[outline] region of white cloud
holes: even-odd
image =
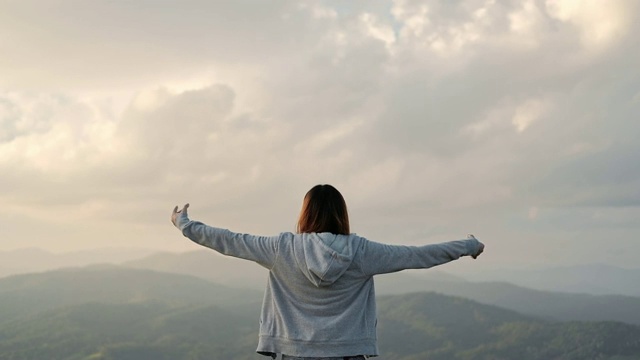
[[[540,41],[539,36],[545,32],[543,27],[545,22],[543,11],[539,8],[534,0],[530,0],[522,2],[522,8],[516,10],[508,15],[510,29],[519,40],[519,44],[525,47],[534,48],[540,45]]]
[[[480,117],[480,120],[470,123],[462,128],[462,134],[468,134],[478,137],[492,131],[504,131],[509,127],[513,128],[517,133],[522,133],[534,123],[538,121],[551,111],[551,101],[547,98],[531,98],[517,102],[515,100],[507,98],[496,106],[488,110],[486,115]]]
[[[363,13],[360,17],[366,32],[372,37],[381,41],[384,43],[388,51],[393,52],[393,46],[396,41],[396,35],[394,30],[390,24],[386,24],[379,21],[375,15],[368,13]]]
[[[637,3],[633,1],[616,0],[603,2],[595,0],[566,0],[562,1],[546,0],[546,6],[550,15],[562,21],[570,23],[577,27],[581,34],[581,38],[584,45],[590,48],[596,49],[604,47],[628,33],[630,24],[632,17],[631,13],[637,10]]]
[[[395,18],[403,23],[401,34],[404,37],[414,36],[418,37],[422,36],[425,26],[429,24],[429,8],[427,4],[420,2],[405,0],[394,0],[391,12]]]
[[[498,254],[502,238],[534,224],[550,234],[563,226],[547,218],[556,211],[582,227],[577,207],[638,207],[638,171],[624,164],[637,163],[638,70],[634,61],[640,52],[632,36],[637,25],[634,3],[617,1],[608,8],[591,1],[584,7],[572,7],[570,2],[470,1],[397,1],[382,4],[352,3],[348,10],[325,3],[276,2],[272,4],[244,3],[158,4],[154,11],[111,2],[94,2],[72,7],[63,1],[46,13],[29,2],[0,5],[0,31],[16,35],[0,39],[0,52],[21,45],[0,60],[0,193],[5,219],[0,225],[17,240],[21,224],[42,223],[42,236],[57,237],[68,248],[88,246],[83,237],[120,238],[123,244],[139,238],[168,238],[167,212],[179,201],[191,201],[197,215],[237,230],[265,233],[292,229],[303,193],[317,183],[331,182],[345,193],[363,234],[379,238],[404,233],[406,242],[419,241],[424,234],[449,235],[476,226],[494,234]],[[82,219],[85,229],[65,241],[70,224]],[[598,226],[611,221],[611,216],[600,216]],[[40,31],[23,24],[39,24]]]
[[[363,120],[358,119],[348,122],[342,123],[313,135],[302,143],[298,143],[295,148],[295,152],[302,152],[309,151],[312,153],[316,153],[333,145],[336,145],[336,142],[343,141],[360,128],[363,124]]]
[[[101,0],[93,3],[77,3],[63,1],[50,6],[42,6],[35,0],[0,4],[0,34],[11,34],[0,38],[0,74],[0,86],[15,89],[73,89],[90,90],[99,87],[115,90],[124,88],[153,86],[171,76],[187,77],[197,71],[204,71],[213,64],[221,66],[248,64],[259,66],[254,60],[259,57],[262,62],[276,61],[303,50],[316,41],[320,32],[313,31],[314,25],[331,20],[315,17],[316,10],[298,6],[298,2],[285,0],[266,3],[258,1],[213,2],[197,0],[179,6],[171,2],[135,5]]]

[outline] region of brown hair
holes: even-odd
[[[302,208],[298,222],[297,229],[297,233],[316,233],[327,232],[346,235],[350,234],[349,221],[346,203],[343,197],[337,189],[330,185],[316,185],[305,195]]]

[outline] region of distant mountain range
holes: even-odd
[[[401,294],[424,291],[432,291],[444,294],[463,297],[490,305],[494,305],[536,317],[567,321],[620,321],[632,324],[640,324],[640,297],[613,295],[595,295],[535,290],[503,282],[472,282],[432,269],[423,272],[413,273],[403,272],[376,277],[376,287],[378,295],[393,294]],[[48,260],[36,266],[43,267],[64,263],[63,258],[75,264],[91,260],[119,260],[123,267],[151,270],[193,276],[232,288],[253,290],[262,293],[266,282],[267,270],[256,264],[233,258],[220,255],[212,251],[202,250],[183,253],[156,253],[132,259],[133,255],[111,249],[111,251],[95,251],[87,253],[77,253],[56,259],[59,255],[30,250],[19,252],[13,252],[9,265],[15,266],[16,263],[30,264],[32,261],[24,261],[24,256],[39,256]],[[564,268],[548,270],[549,277],[557,271],[577,277],[575,273]],[[604,273],[614,274],[620,269],[608,267],[594,266]],[[635,272],[630,270],[621,272],[627,278],[634,276]],[[639,281],[628,284],[627,288],[640,288]],[[8,258],[7,254],[0,253],[0,258]],[[588,274],[591,267],[585,267],[584,272]],[[483,274],[482,278],[489,277]],[[556,279],[555,283],[562,282]]]
[[[94,264],[124,264],[129,267],[149,269],[193,275],[231,286],[241,285],[262,289],[267,272],[256,265],[248,265],[244,261],[220,255],[210,250],[199,250],[181,253],[159,252],[147,249],[131,249],[107,248],[68,253],[56,254],[38,249],[23,249],[0,252],[0,277],[16,274],[44,271],[67,267],[76,267]],[[486,270],[469,272],[460,277],[452,275],[439,269],[420,272],[418,277],[439,282],[465,281],[482,282],[506,282],[519,286],[538,290],[569,293],[580,293],[596,295],[623,295],[640,297],[640,268],[627,269],[601,264],[590,264],[577,266],[545,268],[525,270],[511,269]]]
[[[40,273],[16,275],[0,279],[0,324],[45,310],[87,303],[138,303],[148,301],[161,300],[168,303],[185,304],[234,305],[260,302],[263,293],[255,290],[231,288],[213,283],[196,277],[145,270],[137,270],[127,269],[113,265],[100,265],[83,268],[64,269]]]
[[[255,353],[261,292],[226,287],[192,276],[110,266],[90,267],[8,277],[0,280],[0,359],[88,359],[93,360],[200,359],[268,359]],[[551,322],[465,299],[427,292],[378,297],[378,332],[382,359],[414,360],[421,359],[452,359],[456,360],[507,359],[535,360],[540,359],[594,359],[627,360],[640,358],[640,327],[617,322]]]
[[[26,273],[38,272],[70,267],[77,267],[95,264],[117,264],[135,259],[143,258],[155,252],[147,249],[123,248],[108,248],[62,253],[58,254],[36,248],[25,248],[8,251],[0,251],[0,278],[5,276]]]
[[[268,270],[255,263],[239,259],[221,255],[212,251],[193,251],[179,254],[173,253],[158,253],[139,259],[123,262],[122,266],[139,269],[146,269],[194,276],[212,281],[219,284],[235,287],[249,288],[262,291],[265,286],[268,274]]]
[[[534,289],[560,292],[583,293],[598,295],[624,295],[640,297],[640,268],[632,269],[621,268],[603,264],[591,264],[566,267],[543,268],[532,270],[520,270],[508,269],[485,271],[477,271],[464,276],[470,281],[480,281],[488,279],[494,281],[507,282]]]
[[[525,314],[538,317],[566,321],[619,321],[640,325],[640,297],[635,297],[616,295],[596,295],[554,292],[534,290],[513,285],[508,283],[492,282],[441,282],[412,278],[401,274],[382,275],[376,278],[376,287],[379,294],[402,294],[420,291],[432,291],[448,295],[463,297],[486,304],[498,306]]]
[[[485,304],[494,305],[533,316],[568,321],[622,321],[634,324],[640,324],[640,297],[635,297],[616,295],[595,295],[534,290],[502,282],[471,282],[430,268],[419,276],[402,272],[376,277],[376,287],[378,294],[400,294],[423,291],[431,291],[468,298]],[[192,275],[230,286],[260,290],[264,289],[267,274],[267,270],[254,263],[219,255],[211,251],[197,251],[181,254],[173,254],[169,253],[157,254],[141,259],[122,263],[123,266]]]

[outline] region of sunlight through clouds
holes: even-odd
[[[559,20],[571,23],[578,27],[581,33],[582,42],[588,47],[596,49],[604,47],[608,45],[613,41],[625,35],[629,29],[631,18],[630,12],[637,11],[639,5],[632,1],[617,0],[604,2],[595,0],[582,1],[576,0],[564,0],[562,1],[546,0],[546,6],[550,14]]]
[[[543,117],[549,105],[542,101],[537,99],[533,99],[525,102],[521,105],[516,108],[515,113],[513,117],[512,122],[518,132],[522,132],[528,128],[531,124],[539,120]]]

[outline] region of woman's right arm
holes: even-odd
[[[193,221],[188,218],[187,210],[189,205],[187,203],[180,212],[175,208],[172,215],[172,223],[182,232],[184,236],[201,245],[212,249],[222,254],[253,261],[269,269],[272,268],[276,260],[278,252],[279,236],[259,236],[232,232],[226,229],[209,226],[201,222]]]
[[[463,256],[468,256],[477,257],[484,249],[484,245],[472,236],[470,239],[420,246],[391,245],[379,243],[367,240],[364,241],[362,251],[362,266],[363,272],[367,275],[372,275],[396,272],[407,269],[419,269],[428,268],[439,265],[458,259]]]

